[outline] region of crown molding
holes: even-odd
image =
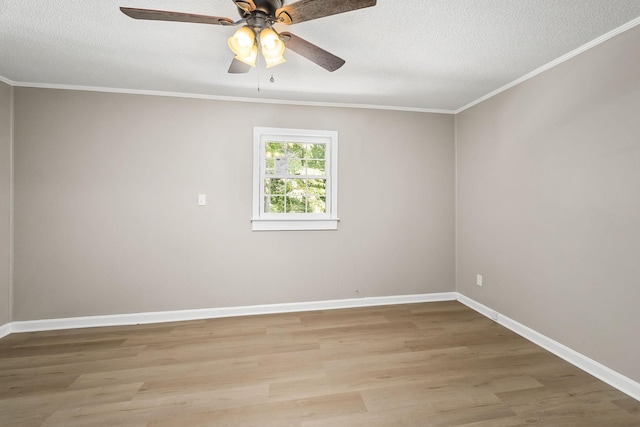
[[[195,99],[214,100],[219,101],[285,105],[339,108],[384,110],[395,111],[416,112],[438,114],[446,114],[451,115],[455,114],[455,110],[422,108],[398,106],[368,104],[346,103],[339,103],[308,101],[277,99],[257,98],[190,93],[133,89],[75,85],[43,83],[29,82],[15,82],[4,78],[0,77],[7,84],[16,87],[35,88],[61,90],[81,91],[125,94]]]
[[[0,75],[0,82],[2,82],[8,85],[12,86],[16,86],[16,83],[9,79],[4,77],[5,76]]]

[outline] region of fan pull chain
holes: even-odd
[[[260,57],[259,54],[256,62],[257,76],[258,79],[257,84],[257,91],[260,92]]]

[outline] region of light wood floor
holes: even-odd
[[[541,426],[640,426],[640,403],[456,302],[446,302],[218,319],[168,324],[15,334],[0,340],[0,426],[241,426],[451,426],[484,427]]]

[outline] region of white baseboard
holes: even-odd
[[[11,327],[11,323],[10,323],[0,326],[0,339],[3,338],[8,335],[12,332]]]
[[[492,309],[470,298],[458,293],[457,300],[483,315],[494,320],[501,325],[543,348],[588,373],[626,394],[635,399],[640,401],[640,383],[639,383],[560,343],[508,317],[503,315]]]
[[[442,293],[373,297],[292,303],[230,307],[174,311],[154,312],[113,315],[25,321],[16,321],[2,327],[10,329],[8,333],[33,332],[53,330],[100,327],[173,322],[225,317],[311,311],[373,306],[426,302],[449,301],[456,301],[457,294],[453,292]]]

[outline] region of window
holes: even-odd
[[[337,230],[337,132],[254,127],[254,169],[252,230]]]

